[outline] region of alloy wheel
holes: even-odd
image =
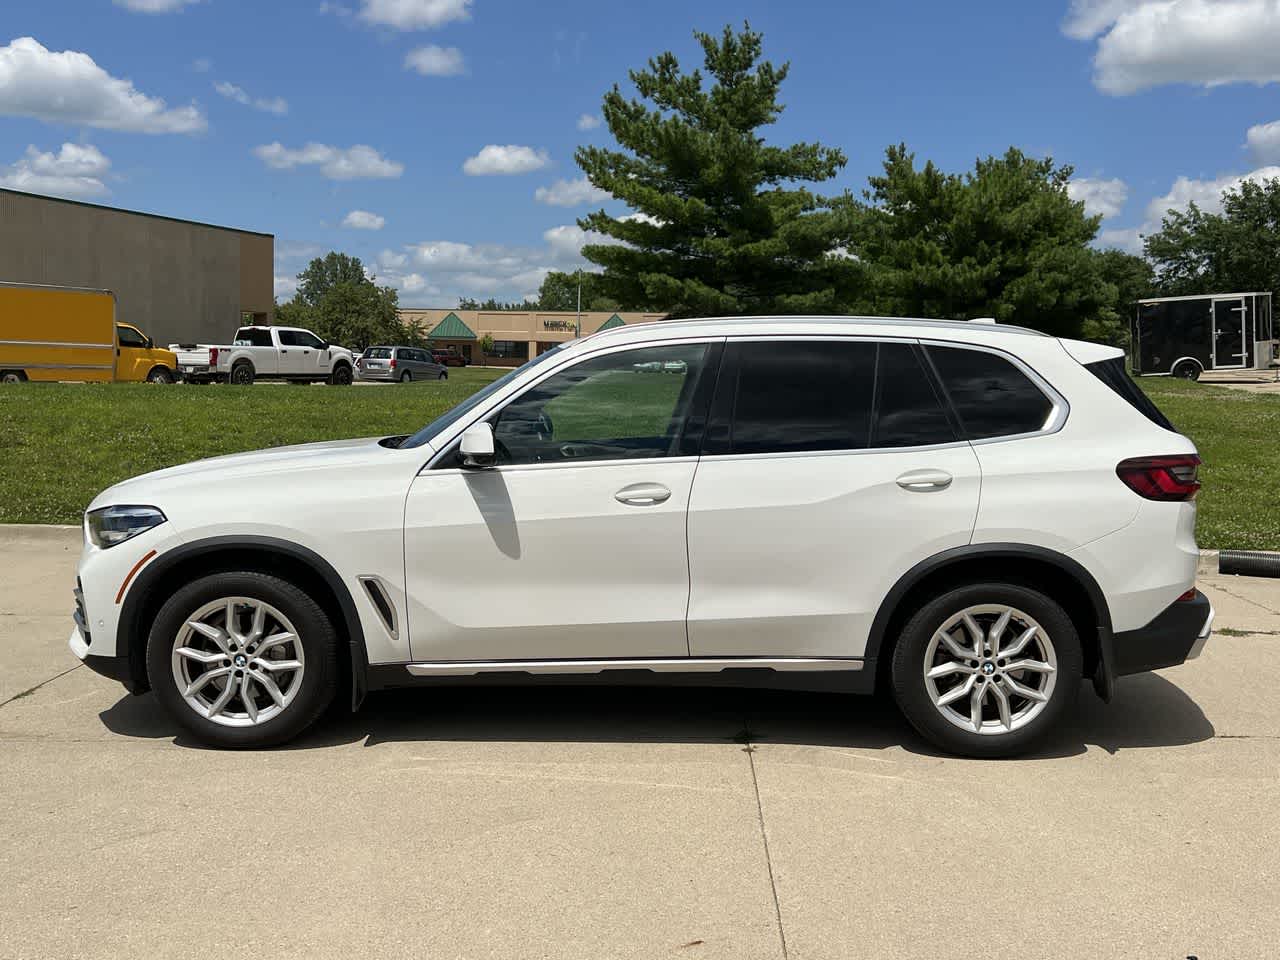
[[[1004,604],[972,605],[949,617],[932,635],[925,653],[923,667],[926,690],[936,710],[952,724],[971,733],[983,735],[1004,735],[1027,725],[1046,709],[1057,681],[1057,657],[1051,638],[1035,620],[1019,609]]]
[[[182,698],[197,715],[223,726],[246,727],[266,723],[287,709],[301,689],[306,662],[301,641],[287,617],[271,604],[249,597],[225,597],[203,605],[188,617],[175,636],[171,658],[173,679]]]

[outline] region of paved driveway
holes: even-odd
[[[1227,629],[1193,665],[1121,681],[1119,701],[1107,707],[1085,690],[1078,719],[1040,757],[997,763],[937,757],[883,702],[824,695],[695,690],[457,689],[376,695],[357,716],[336,717],[295,747],[267,752],[210,752],[179,738],[150,696],[135,698],[76,664],[65,648],[78,531],[0,530],[0,957],[140,957],[687,958],[1016,957],[1235,958],[1272,956],[1280,937],[1280,692],[1275,661],[1280,629],[1280,582],[1211,577],[1205,584]]]

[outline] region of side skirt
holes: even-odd
[[[369,665],[367,673],[370,690],[450,683],[473,685],[516,685],[533,683],[650,686],[721,686],[840,692],[863,694],[873,693],[876,674],[874,660],[846,658],[665,658],[649,659],[413,662]]]

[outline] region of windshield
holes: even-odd
[[[445,413],[400,444],[401,449],[421,446],[463,417],[519,376],[550,359],[563,349],[564,343],[545,352],[489,384],[460,404]]]

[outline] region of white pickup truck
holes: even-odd
[[[192,383],[224,382],[241,385],[252,384],[255,379],[276,379],[299,383],[326,382],[336,385],[351,385],[353,378],[353,355],[350,350],[330,344],[306,329],[274,326],[248,326],[239,328],[231,345],[187,344],[171,344],[170,349],[177,355],[178,367],[186,381]]]

